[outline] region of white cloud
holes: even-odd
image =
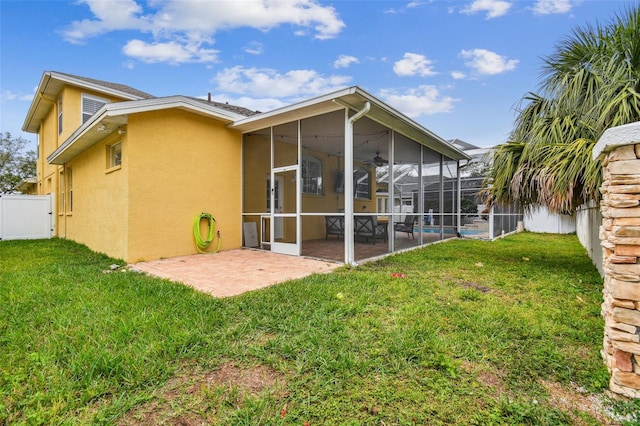
[[[540,15],[557,14],[561,14],[570,12],[573,6],[572,1],[570,0],[537,0],[533,7],[533,12]]]
[[[412,118],[415,118],[424,115],[430,115],[438,113],[452,112],[454,104],[459,100],[448,96],[443,96],[435,86],[427,85],[422,85],[416,88],[407,89],[403,94],[393,89],[383,89],[380,93],[381,97],[390,105]]]
[[[437,74],[433,69],[431,60],[427,59],[424,55],[406,52],[404,55],[403,59],[395,62],[393,69],[397,76],[432,76]]]
[[[348,68],[351,64],[355,64],[359,63],[359,62],[358,58],[353,56],[347,55],[340,55],[337,60],[333,63],[334,68]]]
[[[85,39],[97,36],[112,31],[118,30],[137,29],[143,31],[147,31],[151,29],[147,20],[138,16],[142,9],[134,0],[115,0],[111,1],[89,0],[79,0],[78,4],[87,4],[90,10],[96,19],[86,19],[79,21],[73,21],[66,30],[61,31],[65,41],[78,44],[83,43]]]
[[[264,51],[264,47],[262,43],[255,41],[254,41],[245,46],[243,50],[247,53],[254,55],[259,55],[263,53]]]
[[[463,50],[459,53],[461,57],[467,59],[466,65],[476,70],[479,74],[488,75],[493,75],[503,73],[509,71],[514,70],[519,62],[519,60],[513,59],[509,59],[494,52],[484,49],[474,49],[472,50]]]
[[[166,62],[174,64],[192,62],[211,62],[216,60],[217,51],[203,48],[200,43],[182,44],[175,41],[165,42],[149,43],[139,40],[130,40],[122,49],[127,56],[137,59],[143,62],[149,63]]]
[[[457,80],[464,79],[466,78],[466,74],[464,72],[458,71],[452,71],[450,74],[452,78],[453,78]]]
[[[0,92],[0,100],[4,102],[7,101],[30,101],[32,100],[34,95],[32,94],[19,94],[9,90],[1,89]]]
[[[127,52],[130,48],[140,57],[145,57],[146,61],[155,62],[164,61],[174,63],[194,61],[216,60],[212,50],[203,46],[214,43],[213,36],[220,31],[236,28],[247,27],[263,31],[284,25],[294,26],[294,34],[304,34],[311,33],[317,39],[326,39],[336,37],[345,26],[333,7],[321,5],[314,0],[292,0],[283,2],[266,0],[225,1],[171,0],[164,1],[152,0],[145,4],[146,10],[134,0],[79,0],[80,4],[87,4],[94,18],[74,21],[61,32],[65,40],[72,43],[82,43],[90,38],[113,31],[135,31],[149,35],[149,40],[132,40],[127,43]],[[151,48],[157,55],[143,54],[136,49],[142,43]],[[176,48],[176,44],[183,45],[182,49]],[[169,52],[174,52],[176,56],[171,57]]]
[[[410,1],[406,6],[399,8],[390,8],[383,11],[383,13],[388,14],[396,14],[405,13],[408,9],[412,9],[417,8],[422,6],[426,3],[422,1]]]
[[[227,68],[217,73],[214,80],[217,84],[217,90],[222,92],[243,94],[258,97],[269,97],[280,98],[293,97],[297,99],[324,94],[343,88],[349,84],[351,77],[334,75],[326,77],[319,74],[313,70],[292,70],[282,74],[273,69],[265,68],[248,68],[238,66]]]
[[[490,19],[502,16],[506,14],[512,5],[513,4],[509,2],[504,0],[476,0],[460,11],[463,13],[468,14],[474,14],[480,12],[487,12],[486,19]]]

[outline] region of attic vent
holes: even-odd
[[[82,123],[85,123],[90,118],[105,105],[110,101],[107,99],[101,98],[84,94],[82,96]]]

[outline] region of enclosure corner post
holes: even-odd
[[[605,325],[602,355],[611,376],[609,387],[611,391],[632,398],[640,398],[640,199],[640,122],[608,129],[594,147],[593,156],[602,163],[603,183],[600,189],[602,194],[601,211],[603,219],[600,229],[600,237],[603,253],[604,285],[602,311]]]

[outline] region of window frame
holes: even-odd
[[[71,167],[67,167],[65,173],[66,190],[67,194],[66,198],[67,202],[65,208],[66,213],[69,214],[73,212],[73,173]]]
[[[114,170],[122,167],[122,142],[118,141],[114,143],[107,146],[107,166],[108,170]]]
[[[324,169],[323,160],[312,154],[303,154],[302,159],[302,193],[306,195],[324,195],[324,176],[323,178]],[[316,173],[312,176],[308,175],[311,170],[312,172],[312,167],[316,169]]]

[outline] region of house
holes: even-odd
[[[35,177],[30,177],[22,180],[16,185],[15,190],[23,194],[32,195],[37,195],[37,181]]]
[[[128,86],[52,71],[44,72],[22,128],[38,135],[37,194],[55,194],[55,235],[84,243],[94,250],[131,262],[196,253],[193,228],[194,218],[205,211],[213,216],[221,250],[237,249],[245,245],[293,255],[303,255],[339,260],[351,264],[366,258],[409,248],[454,235],[460,225],[458,161],[470,158],[458,148],[356,86],[268,112],[260,113],[231,105],[184,96],[156,97]],[[397,190],[400,176],[411,176],[414,182],[436,182],[436,196],[426,200],[423,191],[417,191],[408,207],[401,208],[403,201]],[[394,231],[394,224],[403,220],[409,210],[417,216],[415,238]],[[327,236],[327,219],[332,216],[342,217],[343,235]],[[379,234],[371,237],[360,227],[370,217]]]

